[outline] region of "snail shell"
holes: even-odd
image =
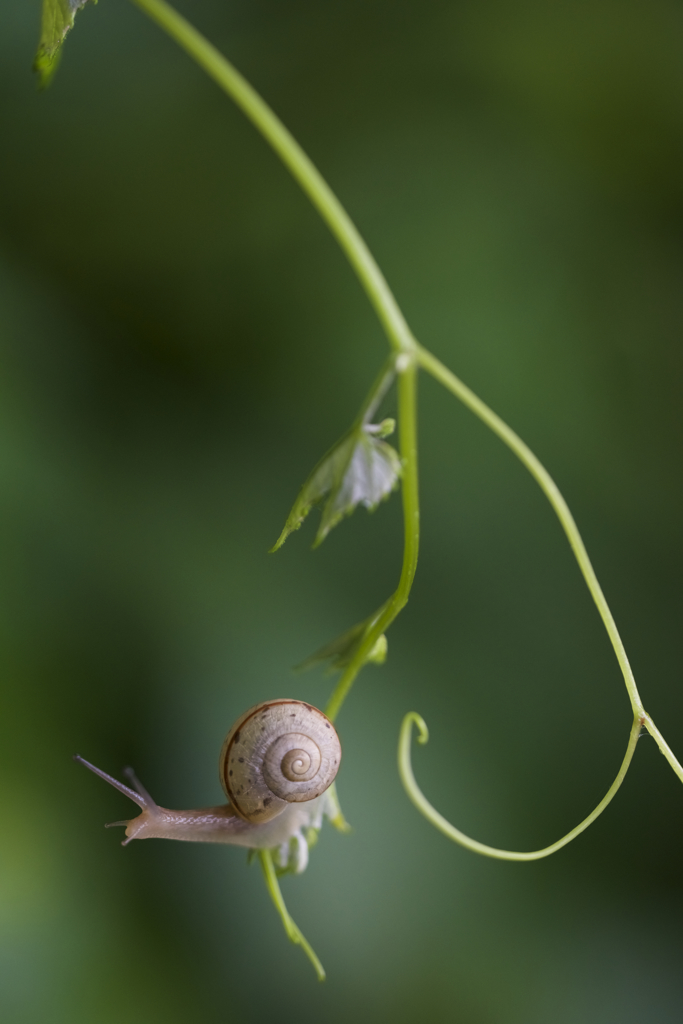
[[[220,755],[219,770],[221,784],[233,808],[245,821],[265,822],[280,814],[289,803],[310,801],[321,795],[333,782],[339,768],[341,757],[341,745],[333,725],[321,711],[301,701],[283,699],[257,704],[240,717],[227,735]]]

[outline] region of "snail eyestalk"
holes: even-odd
[[[139,780],[133,768],[129,766],[123,769],[123,773],[131,782],[135,790],[143,799],[148,806],[153,807],[157,807],[156,803],[149,793]]]
[[[73,756],[73,760],[85,766],[92,772],[125,795],[134,802],[144,811],[149,806],[156,807],[156,804],[146,792],[134,791],[116,779],[86,760],[81,756],[77,754]],[[132,773],[132,769],[127,769],[125,774]]]
[[[398,770],[405,789],[410,800],[425,818],[448,838],[471,851],[487,857],[512,861],[533,861],[549,856],[565,846],[585,830],[598,817],[611,801],[622,783],[632,759],[644,720],[643,716],[635,715],[625,756],[615,780],[605,796],[597,806],[584,820],[561,839],[547,847],[536,851],[526,852],[509,851],[489,846],[469,837],[449,823],[427,800],[416,782],[412,768],[410,751],[413,725],[418,728],[418,743],[425,744],[428,740],[428,729],[422,717],[415,712],[410,712],[404,717],[400,732],[398,750]]]

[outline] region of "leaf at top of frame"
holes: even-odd
[[[343,436],[316,466],[302,488],[288,517],[284,528],[272,551],[276,551],[293,531],[299,528],[314,505],[324,503],[321,521],[313,547],[317,547],[344,516],[351,514],[359,503],[372,510],[396,488],[401,474],[401,460],[395,449],[382,439],[395,429],[395,421],[388,419],[377,425],[367,424],[355,428]]]
[[[34,59],[33,67],[39,78],[40,87],[45,88],[50,82],[57,69],[61,53],[61,47],[68,32],[73,26],[76,13],[88,0],[43,0],[41,34],[38,49]]]

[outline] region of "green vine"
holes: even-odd
[[[584,579],[603,622],[619,664],[634,714],[626,754],[613,784],[593,812],[563,838],[541,850],[527,853],[495,849],[468,837],[442,817],[419,790],[410,761],[413,726],[418,728],[418,742],[426,743],[429,731],[418,713],[408,712],[401,725],[397,766],[407,794],[419,811],[448,838],[481,855],[517,861],[540,859],[556,852],[586,829],[610,803],[625,778],[642,727],[650,733],[677,776],[683,781],[683,769],[643,706],[620,635],[569,508],[550,475],[518,435],[442,363],[415,340],[378,265],[346,211],[301,147],[266,103],[228,60],[165,0],[131,0],[156,23],[236,102],[271,146],[303,189],[344,251],[384,329],[392,353],[347,433],[320,462],[307,481],[274,550],[299,526],[314,503],[327,500],[317,544],[335,524],[361,502],[372,508],[401,482],[404,525],[403,563],[396,590],[374,614],[313,656],[313,660],[329,657],[344,670],[327,704],[327,716],[336,719],[360,670],[369,660],[383,660],[382,637],[408,601],[417,565],[420,530],[417,427],[417,374],[421,368],[449,390],[510,448],[533,476],[550,503],[566,535]],[[35,66],[46,85],[57,65],[61,44],[84,0],[44,0],[42,36]],[[258,851],[266,883],[290,940],[302,946],[321,980],[325,977],[322,965],[290,916],[283,901],[270,850]],[[394,428],[391,420],[375,426],[370,421],[394,376],[397,382],[400,462],[382,438]],[[357,492],[354,467],[361,463],[374,484],[369,490]]]
[[[282,896],[275,867],[273,863],[272,852],[268,849],[258,850],[260,861],[264,877],[269,894],[282,920],[287,936],[294,945],[300,945],[312,964],[320,981],[325,981],[325,971],[318,957],[289,914]]]

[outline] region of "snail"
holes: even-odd
[[[283,699],[261,703],[248,710],[234,724],[225,739],[219,761],[219,778],[229,802],[225,805],[191,810],[170,810],[157,805],[130,768],[123,770],[133,790],[76,754],[74,758],[136,803],[143,813],[130,820],[113,822],[104,827],[126,826],[125,846],[134,839],[163,838],[186,841],[226,843],[256,849],[279,847],[279,862],[282,867],[291,866],[297,873],[305,869],[308,858],[308,847],[303,830],[309,828],[320,829],[324,813],[334,820],[339,813],[331,787],[340,766],[341,745],[333,725],[321,711],[302,701]]]

